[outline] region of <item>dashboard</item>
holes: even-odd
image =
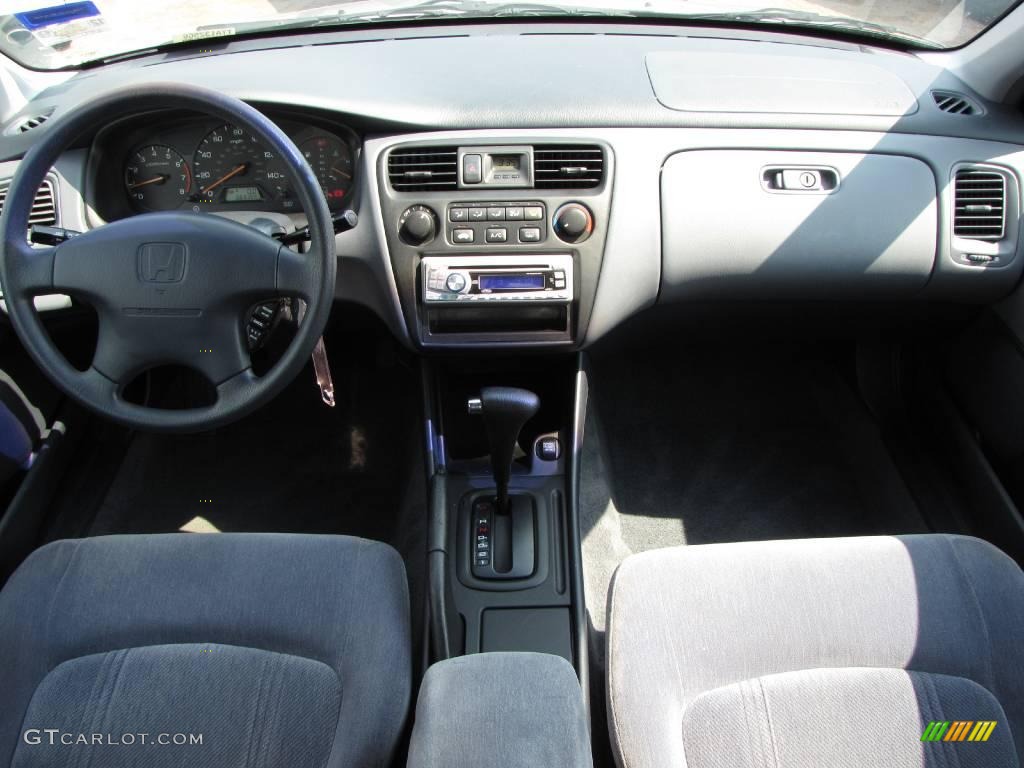
[[[255,137],[245,131],[217,120],[198,116],[152,115],[113,125],[96,137],[90,152],[92,172],[91,194],[97,214],[106,222],[140,213],[180,210],[209,213],[239,211],[290,214],[302,213],[282,162]],[[316,175],[331,210],[341,209],[350,200],[355,184],[358,143],[353,133],[344,125],[273,114],[274,120],[297,145]]]
[[[116,89],[172,80],[203,85],[242,98],[272,118],[308,156],[332,210],[357,210],[360,226],[339,236],[338,298],[367,305],[409,347],[586,347],[655,305],[750,301],[812,302],[995,303],[1013,293],[1024,271],[1024,135],[1019,112],[986,99],[924,56],[804,36],[733,30],[595,24],[486,24],[336,32],[226,43],[215,52],[158,55],[77,74],[39,93],[10,124],[38,114],[55,114]],[[54,169],[61,225],[76,230],[151,211],[175,210],[222,214],[246,223],[268,218],[289,230],[305,224],[276,157],[220,120],[164,112],[138,116],[83,139]],[[48,127],[47,122],[28,131],[0,133],[0,182],[13,176],[19,158]],[[975,106],[970,114],[944,111],[939,94],[958,93]],[[346,73],[329,84],[323,73]]]

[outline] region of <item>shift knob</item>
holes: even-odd
[[[498,510],[505,513],[508,509],[508,486],[515,447],[522,427],[539,410],[540,402],[536,394],[524,389],[505,387],[486,387],[481,390],[480,397],[469,401],[468,409],[471,414],[479,414],[483,417],[490,448],[492,471],[496,485]]]

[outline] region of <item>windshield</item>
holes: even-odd
[[[355,0],[341,3],[322,0],[95,0],[62,3],[26,0],[0,0],[0,50],[10,57],[36,70],[74,67],[148,49],[276,29],[310,29],[388,21],[530,17],[588,16],[691,20],[814,29],[890,40],[919,48],[950,48],[967,43],[1008,12],[1017,0],[778,0],[771,6],[740,0],[588,0],[567,5],[539,0]]]

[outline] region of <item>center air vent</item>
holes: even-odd
[[[932,91],[932,96],[937,107],[942,111],[952,114],[967,116],[972,116],[981,114],[983,110],[972,101],[965,96],[959,93],[948,91]]]
[[[978,240],[996,241],[1003,238],[1005,226],[1006,176],[999,171],[986,168],[967,168],[956,171],[954,186],[954,236]]]
[[[398,191],[425,191],[455,189],[457,185],[458,152],[456,147],[428,147],[406,148],[393,150],[388,157],[388,177],[392,188]]]
[[[35,198],[29,220],[30,225],[36,224],[46,226],[52,226],[57,224],[56,202],[53,182],[47,178],[39,189]],[[11,181],[7,179],[0,182],[0,214],[2,214],[4,204],[7,196]]]
[[[593,145],[544,145],[534,147],[534,176],[536,188],[559,189],[580,189],[598,187],[603,180],[604,168],[604,156],[601,147]]]

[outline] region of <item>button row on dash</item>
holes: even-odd
[[[539,221],[544,218],[544,209],[539,206],[510,206],[506,207],[453,207],[449,209],[449,219],[452,223],[471,221],[514,221],[518,220]]]
[[[452,232],[452,241],[457,244],[469,244],[475,242],[475,230],[468,228],[454,228]],[[519,242],[526,243],[536,243],[541,241],[541,229],[537,227],[521,227],[518,231]],[[503,228],[488,228],[485,232],[485,242],[490,243],[508,243],[508,229]]]

